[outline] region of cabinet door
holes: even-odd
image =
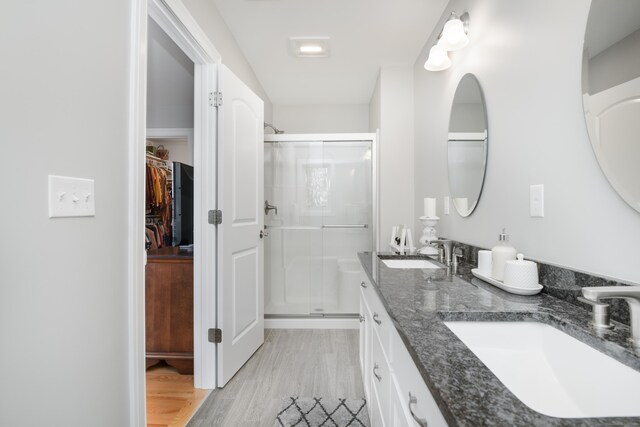
[[[447,424],[434,399],[424,381],[408,351],[396,330],[392,335],[392,340],[395,352],[395,357],[393,365],[394,373],[399,391],[399,397],[408,413],[409,403],[409,393],[416,398],[415,403],[411,407],[417,417],[428,421],[429,427],[446,427]],[[414,427],[420,426],[417,422],[413,421],[412,416],[409,426]]]
[[[385,424],[382,410],[380,406],[377,394],[374,387],[371,387],[370,398],[368,402],[369,406],[369,412],[371,427],[385,427]]]
[[[416,425],[412,418],[408,409],[407,402],[408,396],[404,397],[398,384],[397,379],[394,374],[391,396],[391,422],[389,427],[412,427]]]
[[[146,353],[178,353],[182,355],[193,355],[193,262],[178,261],[174,262],[158,262],[152,261],[147,264],[146,269],[145,287]]]
[[[372,345],[371,389],[375,391],[385,424],[389,425],[391,420],[391,412],[390,395],[392,378],[390,365],[383,351],[379,337],[374,325],[372,328],[373,332],[371,337]]]
[[[371,354],[371,316],[365,300],[362,295],[360,298],[360,314],[361,318],[360,327],[360,358],[362,377],[364,383],[365,395],[368,401],[370,398],[370,387],[371,377],[370,373],[372,352]]]

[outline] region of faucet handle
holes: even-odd
[[[613,329],[614,326],[610,323],[610,308],[609,304],[603,303],[599,301],[594,301],[580,296],[576,299],[591,306],[592,308],[592,321],[593,325],[597,328],[604,329]]]
[[[464,252],[462,248],[458,247],[453,250],[452,257],[452,261],[454,266],[457,266],[464,257]]]

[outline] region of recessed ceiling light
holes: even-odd
[[[293,55],[297,57],[329,57],[329,37],[290,37],[290,44]]]
[[[322,53],[324,50],[322,46],[313,44],[302,44],[299,48],[299,52],[301,53],[314,54]]]

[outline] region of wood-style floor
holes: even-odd
[[[165,365],[151,368],[146,372],[146,383],[147,427],[184,427],[205,398],[209,395],[210,390],[194,389],[193,384],[193,375],[181,375],[173,368]]]
[[[363,382],[361,377],[358,352],[358,330],[266,330],[264,344],[231,380],[223,389],[213,390],[189,423],[187,427],[223,426],[228,427],[273,426],[277,412],[284,398],[291,396],[337,398],[364,398]]]

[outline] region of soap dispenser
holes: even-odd
[[[507,261],[516,259],[517,251],[508,243],[509,237],[506,233],[506,228],[502,232],[499,236],[499,241],[497,245],[492,248],[492,277],[497,280],[502,281],[504,280],[504,274],[505,266]]]

